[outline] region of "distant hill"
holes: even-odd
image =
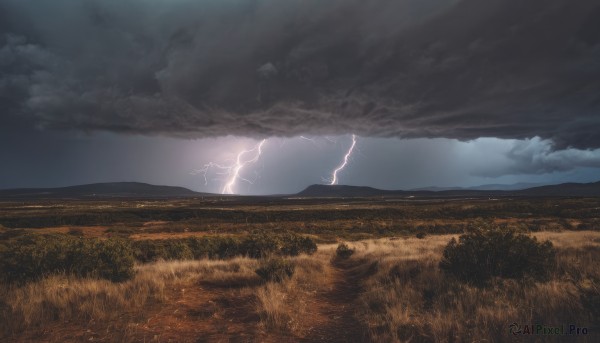
[[[366,197],[388,195],[408,195],[411,191],[396,191],[382,190],[370,187],[362,186],[336,185],[325,185],[315,184],[308,187],[302,191],[296,194],[297,196],[310,197]]]
[[[528,197],[561,196],[592,197],[600,197],[600,181],[593,183],[567,183],[555,185],[541,186],[518,190],[497,190],[459,189],[419,190],[383,190],[371,187],[342,185],[312,185],[293,196],[306,197],[323,197],[327,198],[340,197],[410,197],[433,198],[466,197],[494,197],[519,196]],[[215,196],[215,194],[196,192],[183,187],[161,186],[135,182],[117,182],[113,183],[99,183],[56,188],[28,188],[0,190],[0,199],[32,199],[65,198],[150,198],[183,197]]]
[[[296,194],[296,196],[305,197],[388,197],[472,197],[493,195],[498,191],[458,190],[454,189],[434,191],[426,190],[383,190],[371,187],[340,185],[311,185],[302,191]]]
[[[437,187],[435,186],[410,189],[410,191],[436,191],[473,190],[484,190],[489,191],[494,190],[502,190],[506,191],[521,190],[530,188],[535,187],[541,186],[544,184],[534,183],[515,183],[513,184],[487,184],[475,186],[467,187]]]
[[[206,194],[202,193],[198,193],[182,187],[160,186],[143,183],[133,182],[116,182],[114,183],[99,183],[73,186],[56,188],[26,188],[18,189],[0,190],[0,198],[79,198],[108,197],[180,197],[201,196]]]
[[[512,184],[488,184],[470,187],[466,189],[473,190],[508,190],[506,191],[529,189],[529,188],[543,186],[543,184],[535,183],[516,183]]]
[[[518,191],[516,193],[525,195],[538,196],[580,196],[593,197],[600,196],[600,181],[592,183],[565,183],[556,185],[540,186]]]
[[[428,190],[412,190],[408,191],[398,190],[382,190],[370,187],[338,185],[312,185],[300,192],[295,196],[308,197],[362,197],[385,196],[420,197],[479,197],[520,196],[528,196],[532,197],[543,196],[574,196],[595,197],[600,196],[600,181],[593,183],[568,183],[513,190],[504,190],[492,189],[488,190],[476,189],[450,189]]]

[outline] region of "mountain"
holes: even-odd
[[[404,195],[412,192],[404,191],[396,191],[382,190],[370,187],[362,186],[336,185],[325,185],[315,184],[308,187],[302,191],[296,194],[297,196],[308,197],[367,197],[387,195]]]
[[[29,188],[0,190],[0,198],[69,198],[120,197],[141,197],[145,198],[160,197],[181,197],[202,196],[207,194],[202,193],[198,193],[182,187],[160,186],[143,183],[133,182],[116,182],[114,183],[99,183],[73,186],[56,188]]]
[[[428,190],[412,190],[408,191],[398,190],[382,190],[370,187],[338,185],[312,185],[300,192],[295,196],[308,197],[367,197],[384,196],[421,197],[489,197],[512,196],[532,197],[545,196],[569,196],[596,197],[600,196],[600,181],[593,183],[567,183],[555,185],[541,186],[523,189],[511,190],[501,190],[493,189],[489,190],[475,189],[450,189]]]
[[[467,188],[457,187],[445,187],[433,186],[429,186],[431,187],[426,187],[416,188],[408,190],[408,191],[413,192],[428,191],[437,192],[441,191],[458,190],[463,190]]]
[[[411,189],[410,191],[434,191],[467,190],[488,190],[486,191],[495,190],[502,190],[507,191],[528,189],[533,187],[542,186],[542,184],[536,183],[515,183],[513,184],[489,184],[467,187],[438,187],[436,186]]]
[[[525,189],[526,190],[517,191],[518,194],[528,196],[571,196],[594,197],[600,196],[600,181],[592,183],[566,183],[555,185],[542,186]]]
[[[497,191],[464,190],[462,189],[447,189],[435,191],[427,190],[383,190],[370,187],[341,185],[311,185],[294,196],[307,197],[471,197],[496,196]]]
[[[555,185],[541,186],[518,190],[497,190],[459,189],[419,190],[383,190],[375,188],[362,186],[334,185],[312,185],[293,196],[306,197],[412,197],[429,198],[470,197],[504,197],[508,196],[537,197],[553,196],[600,197],[600,181],[593,183],[566,183]],[[212,194],[195,192],[184,187],[161,186],[135,182],[116,182],[114,183],[99,183],[56,188],[29,188],[0,190],[0,199],[27,199],[62,198],[153,198],[215,196]]]
[[[534,187],[542,186],[544,184],[534,183],[527,183],[521,182],[523,183],[505,184],[488,184],[470,187],[466,189],[473,190],[504,190],[508,191],[528,189]]]

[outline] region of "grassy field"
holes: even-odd
[[[53,239],[60,236],[60,249],[88,247],[77,242],[95,242],[93,248],[116,239],[132,246],[132,259],[138,246],[160,250],[159,259],[143,263],[136,257],[132,262],[133,274],[125,281],[113,282],[89,273],[84,276],[66,270],[43,274],[39,278],[0,283],[0,341],[35,342],[286,342],[290,341],[317,342],[509,342],[518,341],[597,342],[600,319],[600,232],[596,227],[600,214],[600,199],[434,200],[421,202],[387,199],[299,199],[279,200],[225,199],[221,201],[191,199],[162,201],[73,201],[0,204],[0,251],[16,252],[15,242],[27,242],[31,235]],[[516,230],[541,241],[550,240],[556,249],[556,261],[547,280],[493,278],[486,286],[464,283],[438,268],[448,241],[477,226]],[[512,335],[508,327],[515,322],[522,328],[530,324],[586,328],[587,335]],[[315,253],[290,253],[287,245],[292,233],[319,243]],[[292,276],[272,279],[260,277],[256,270],[270,270],[274,262],[293,268]],[[355,252],[345,259],[335,251],[342,240]],[[172,252],[173,248],[191,250],[187,256]],[[209,254],[227,246],[229,255]],[[45,256],[54,256],[50,248]]]
[[[579,230],[596,230],[600,225],[600,198],[470,199],[420,200],[385,198],[358,198],[338,199],[225,197],[218,198],[137,200],[117,199],[95,200],[48,200],[17,202],[0,202],[0,226],[11,229],[18,228],[38,232],[55,232],[68,233],[71,229],[81,230],[85,236],[100,237],[127,235],[134,239],[157,239],[218,234],[242,235],[254,230],[267,231],[291,230],[298,233],[312,235],[324,243],[336,241],[341,238],[351,240],[413,234],[419,232],[436,233],[459,233],[470,227],[486,222],[528,231]]]

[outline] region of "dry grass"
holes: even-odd
[[[302,336],[316,324],[310,319],[319,320],[313,316],[315,303],[318,294],[331,290],[332,285],[331,281],[333,272],[330,262],[331,255],[329,251],[320,251],[311,256],[302,256],[291,259],[295,266],[295,271],[292,277],[280,283],[270,282],[259,288],[256,293],[257,299],[257,310],[261,318],[261,324],[266,331],[274,330]]]
[[[1,286],[0,291],[0,337],[13,337],[25,331],[39,329],[48,323],[59,322],[63,323],[74,322],[84,323],[97,322],[107,322],[125,319],[131,321],[140,321],[144,316],[144,309],[150,305],[168,301],[168,290],[192,285],[199,280],[219,284],[229,284],[234,280],[239,283],[243,280],[250,280],[255,276],[253,271],[256,264],[254,259],[239,258],[227,261],[161,261],[136,267],[136,276],[131,280],[121,283],[114,283],[105,280],[89,279],[80,279],[64,276],[51,276],[36,282],[29,283],[22,287]]]
[[[574,248],[578,249],[593,246],[600,246],[600,232],[596,231],[561,231],[557,232],[541,232],[532,234],[539,240],[551,240],[555,246],[562,248]]]
[[[196,341],[200,336],[212,341],[268,341],[297,340],[314,341],[331,339],[340,332],[358,325],[366,327],[368,340],[379,342],[496,342],[513,341],[507,327],[511,323],[575,324],[588,327],[598,325],[600,289],[600,232],[541,232],[534,234],[540,239],[551,239],[558,248],[558,267],[551,282],[543,283],[497,280],[490,287],[479,288],[454,281],[440,272],[438,265],[443,249],[453,235],[429,235],[424,239],[410,238],[367,240],[348,244],[357,251],[344,265],[335,259],[336,244],[321,245],[315,255],[290,258],[296,266],[294,276],[280,283],[264,282],[254,273],[260,261],[244,258],[221,261],[162,261],[136,267],[136,277],[121,284],[98,280],[54,276],[19,287],[0,286],[0,341],[11,341],[31,332],[43,333],[48,341],[69,341],[88,340],[87,336],[70,336],[50,328],[79,329],[90,327],[120,333],[104,336],[106,341]],[[577,337],[578,342],[595,341],[596,336]],[[345,297],[334,299],[339,291],[349,292]],[[540,337],[546,342],[554,337]]]
[[[479,288],[459,283],[443,275],[437,267],[443,247],[450,236],[428,237],[424,240],[407,239],[394,241],[382,240],[353,244],[357,251],[356,258],[377,262],[377,273],[363,284],[365,291],[360,298],[358,312],[363,321],[368,323],[371,339],[378,342],[469,342],[476,341],[497,342],[512,341],[513,337],[509,335],[509,324],[515,322],[526,324],[536,323],[555,325],[575,323],[586,327],[598,319],[593,313],[599,294],[600,271],[597,262],[600,257],[599,234],[594,232],[570,233],[540,233],[538,237],[551,239],[559,249],[558,260],[559,266],[552,281],[545,283],[531,283],[498,279],[491,287]],[[545,341],[560,340],[564,337],[543,337]],[[582,341],[593,341],[593,337],[583,337]]]

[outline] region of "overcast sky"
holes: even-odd
[[[66,0],[44,1],[0,0],[0,188],[67,185],[108,181],[136,181],[185,186],[195,190],[221,192],[231,178],[238,152],[253,148],[265,138],[260,158],[242,168],[232,191],[244,194],[292,193],[314,183],[327,183],[351,144],[351,133],[359,137],[347,167],[338,174],[340,184],[366,185],[389,189],[435,186],[470,186],[489,183],[592,181],[600,179],[600,6],[597,0],[370,0],[173,0]],[[242,161],[254,159],[257,150],[242,155]]]

